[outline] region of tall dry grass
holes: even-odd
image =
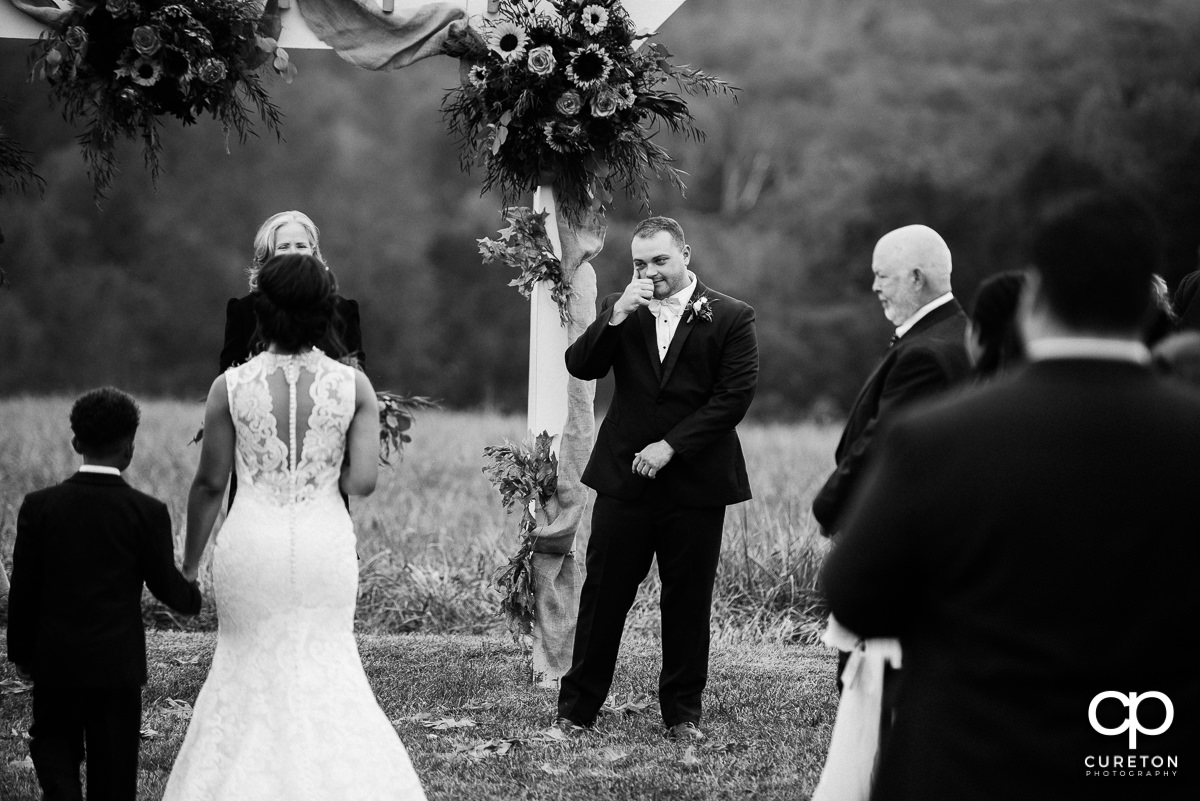
[[[482,447],[525,436],[523,419],[492,414],[430,411],[419,415],[402,462],[382,472],[378,490],[367,499],[352,498],[351,507],[359,538],[360,576],[359,626],[365,631],[475,633],[503,630],[489,579],[516,547],[516,520],[506,516],[482,471]],[[808,513],[812,496],[831,465],[837,430],[801,422],[794,425],[744,425],[740,429],[755,499],[728,509],[722,559],[715,592],[713,622],[721,637],[787,642],[811,641],[823,611],[814,580],[826,547]],[[57,397],[0,399],[0,557],[10,569],[18,506],[25,493],[57,482],[73,473],[79,458],[71,451],[68,418],[71,399]],[[125,477],[132,484],[169,504],[181,550],[186,498],[200,448],[189,443],[202,421],[202,404],[173,401],[144,401],[135,459]],[[653,573],[642,589],[630,620],[631,628],[656,633],[658,581]],[[149,604],[148,620],[164,624],[207,627],[213,624],[211,607],[195,622],[176,621],[164,608]]]

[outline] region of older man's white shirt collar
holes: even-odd
[[[121,472],[117,468],[108,466],[87,464],[83,464],[78,468],[78,472],[83,473],[90,473],[111,475],[120,476]]]
[[[1048,337],[1031,341],[1027,345],[1027,356],[1032,361],[1055,359],[1089,359],[1123,361],[1146,365],[1151,363],[1151,354],[1144,344],[1135,340],[1124,340],[1090,337]]]
[[[903,323],[896,328],[895,334],[897,338],[903,337],[917,322],[934,310],[948,303],[953,300],[953,296],[952,292],[947,292],[931,301],[920,308]]]

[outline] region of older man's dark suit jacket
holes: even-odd
[[[705,295],[711,299],[712,321],[681,319],[664,360],[659,360],[654,316],[643,306],[616,327],[608,324],[619,293],[604,298],[596,321],[566,350],[567,371],[583,380],[598,379],[613,370],[616,390],[581,481],[601,493],[625,501],[639,501],[647,490],[684,507],[723,506],[750,499],[751,492],[736,427],[750,406],[757,383],[758,358],[753,309],[743,302],[714,291],[698,282],[693,298]],[[654,480],[631,473],[634,454],[659,439],[668,442],[676,453]]]
[[[855,400],[835,453],[836,467],[813,501],[813,514],[825,532],[831,534],[837,531],[848,500],[863,472],[877,426],[900,408],[948,389],[969,375],[970,365],[965,345],[966,317],[957,300],[952,300],[924,316],[892,346],[869,377]]]
[[[100,688],[141,685],[146,679],[145,641],[141,609],[143,583],[159,600],[185,614],[196,614],[202,605],[199,591],[175,567],[171,519],[164,503],[129,486],[120,476],[80,472],[59,485],[27,494],[19,512],[9,604],[8,659],[31,671],[38,688],[63,686]]]
[[[220,373],[245,361],[257,352],[259,343],[255,342],[257,323],[253,303],[253,295],[247,295],[240,298],[231,298],[227,304],[224,344],[220,356]],[[366,357],[363,351],[358,303],[353,300],[337,296],[333,327],[345,351],[340,352],[332,337],[328,336],[317,345],[326,355],[336,359],[348,354],[356,357],[365,370]]]
[[[900,637],[904,671],[894,725],[877,777],[874,800],[1131,798],[1200,798],[1197,745],[1200,741],[1200,672],[1185,645],[1200,618],[1200,537],[1193,503],[1200,483],[1200,395],[1132,363],[1100,360],[1058,360],[1033,363],[998,383],[906,413],[884,432],[822,577],[832,611],[845,626],[865,637]],[[1174,702],[1174,724],[1160,736],[1140,735],[1133,750],[1126,735],[1104,737],[1088,724],[1091,699],[1104,692],[1164,692]],[[1180,778],[1086,777],[1087,758],[1104,755],[1178,755]],[[1097,709],[1102,726],[1113,729],[1129,718],[1130,710],[1110,699]],[[1153,700],[1141,704],[1138,713],[1146,729],[1163,722],[1164,708]]]

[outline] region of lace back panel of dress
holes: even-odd
[[[265,352],[226,373],[230,406],[236,434],[236,463],[240,493],[244,485],[274,504],[283,505],[311,499],[322,493],[336,492],[344,454],[345,436],[354,412],[354,369],[325,357],[317,349],[302,354],[284,355]]]

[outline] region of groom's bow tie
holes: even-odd
[[[649,305],[650,312],[658,319],[665,309],[668,314],[676,316],[680,315],[682,311],[682,303],[678,297],[673,296],[664,300],[654,299],[650,300]]]

